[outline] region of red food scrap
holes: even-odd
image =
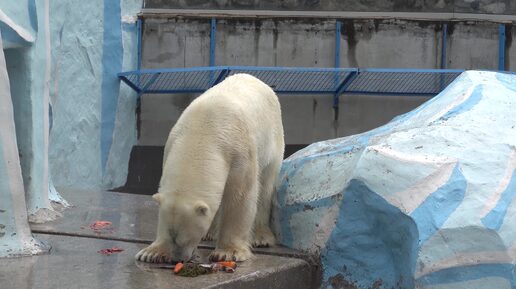
[[[179,262],[175,265],[174,269],[174,273],[177,274],[183,269],[184,265],[183,263]]]
[[[98,232],[102,230],[111,230],[110,226],[112,225],[112,222],[108,221],[96,221],[93,223],[89,225],[90,229],[95,230],[93,231]]]
[[[124,250],[118,247],[113,247],[111,248],[103,249],[98,251],[98,253],[105,255],[110,255],[116,253],[118,253],[124,251]]]

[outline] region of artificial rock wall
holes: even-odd
[[[17,1],[0,1],[0,31],[2,42],[0,69],[2,77],[0,106],[2,110],[0,157],[0,257],[31,254],[49,249],[32,238],[27,221],[40,222],[51,220],[59,216],[52,202],[68,205],[59,195],[54,186],[79,188],[92,187],[111,187],[119,185],[125,181],[130,150],[136,139],[135,119],[136,96],[128,87],[121,87],[116,74],[121,71],[136,69],[136,13],[141,10],[142,0],[105,1],[100,4],[81,1],[54,2],[50,1],[21,0]]]
[[[110,188],[121,185],[125,181],[130,150],[136,140],[135,119],[136,95],[126,86],[119,83],[116,74],[124,70],[136,69],[137,54],[136,39],[136,14],[141,10],[142,0],[122,0],[120,1],[105,1],[101,3],[85,1],[52,2],[50,7],[51,19],[50,23],[52,70],[50,83],[53,121],[49,151],[50,165],[56,185],[70,187],[106,187]]]
[[[400,116],[383,126],[361,134],[315,143],[284,160],[278,184],[278,198],[274,218],[279,238],[284,245],[321,255],[323,273],[322,288],[514,288],[516,284],[516,226],[516,119],[513,114],[516,107],[516,75],[490,72],[469,71],[464,73],[441,93],[409,113]]]

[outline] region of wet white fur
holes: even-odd
[[[246,260],[252,256],[250,245],[266,246],[275,244],[275,238],[269,227],[269,221],[274,183],[279,172],[284,151],[284,139],[280,107],[277,97],[271,88],[256,78],[246,74],[238,74],[229,77],[194,100],[186,109],[170,132],[165,148],[163,171],[159,191],[154,197],[160,204],[156,241],[138,253],[135,258],[142,261],[155,262],[165,259],[172,260],[187,260],[204,235],[216,239],[216,248],[210,257],[217,260]]]

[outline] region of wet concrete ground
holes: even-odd
[[[159,269],[156,265],[135,261],[134,255],[154,239],[157,216],[157,206],[149,196],[108,192],[76,191],[63,190],[62,195],[75,206],[63,211],[63,217],[56,221],[43,224],[33,224],[32,228],[37,238],[50,244],[52,248],[49,254],[29,257],[0,259],[0,289],[26,289],[93,288],[103,289],[126,288],[302,288],[310,288],[311,267],[301,259],[302,255],[294,251],[280,247],[257,250],[254,260],[239,263],[236,273],[219,272],[193,278],[175,276],[170,269]],[[92,230],[89,225],[98,220],[111,221],[111,227],[103,230]],[[202,261],[208,255],[213,244],[204,242],[198,250]],[[124,251],[110,255],[102,255],[97,251],[118,246]]]

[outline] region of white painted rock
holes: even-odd
[[[362,134],[313,144],[284,161],[278,185],[278,203],[275,209],[275,225],[281,242],[287,246],[320,254],[323,270],[323,288],[516,288],[515,270],[516,244],[516,75],[489,72],[467,71],[456,79],[446,90],[409,113],[399,116],[386,125]]]

